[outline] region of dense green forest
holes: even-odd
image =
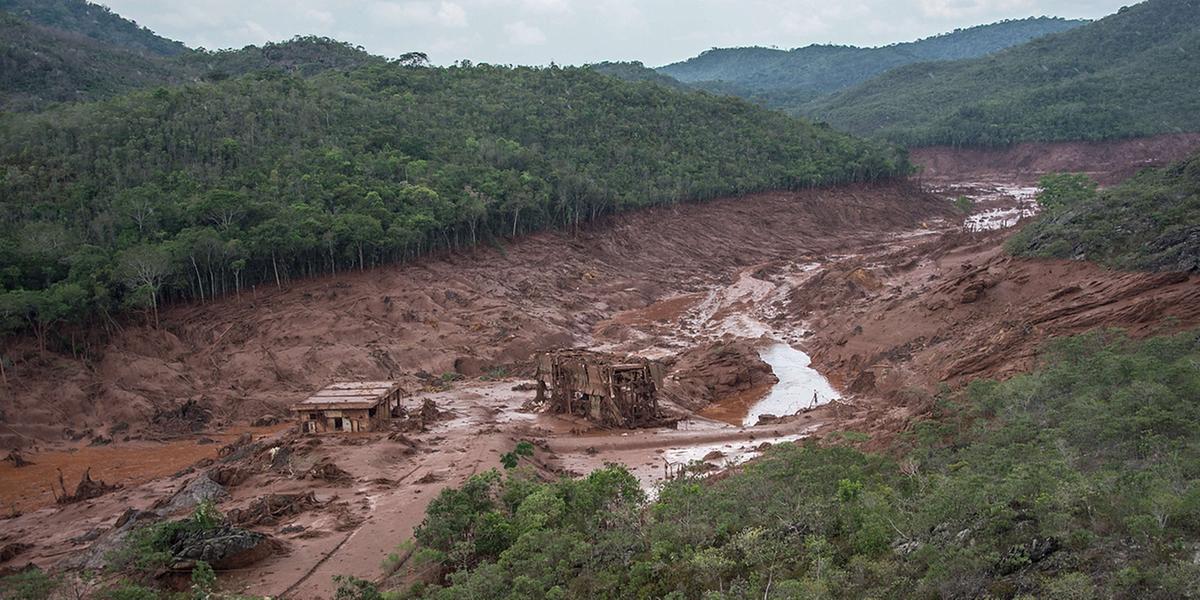
[[[86,37],[92,40],[140,54],[164,56],[172,56],[186,53],[190,50],[182,43],[164,38],[113,12],[104,5],[83,0],[0,0],[0,11],[6,12],[29,22]]]
[[[588,65],[588,68],[600,73],[630,82],[650,82],[680,90],[691,90],[691,87],[675,79],[646,66],[642,63],[637,61],[625,62],[614,62],[608,61]]]
[[[571,227],[627,209],[774,188],[797,188],[898,176],[909,170],[904,154],[734,100],[677,91],[649,83],[620,83],[591,69],[509,68],[464,64],[432,69],[421,52],[387,60],[345,43],[313,36],[235,50],[189,50],[83,0],[0,0],[0,100],[0,204],[0,325],[7,330],[33,330],[43,346],[66,343],[55,331],[141,307],[154,319],[161,301],[204,300],[237,293],[249,286],[403,260],[434,250],[456,249],[547,227]]]
[[[369,64],[384,64],[388,61],[349,44],[313,36],[299,36],[283,42],[220,51],[194,50],[160,37],[99,6],[80,0],[50,0],[44,1],[0,0],[0,111],[41,111],[56,103],[100,100],[138,89],[200,81],[210,81],[269,70],[310,76],[324,70],[347,70]],[[399,58],[404,64],[420,64],[424,57],[417,52]]]
[[[139,54],[72,32],[51,28],[22,19],[11,13],[0,12],[0,110],[34,110],[55,102],[82,101],[107,97],[129,90],[159,84],[178,82],[182,79],[166,58]]]
[[[624,84],[586,69],[470,66],[431,68],[389,63],[304,77],[272,71],[215,82],[148,90],[101,102],[70,105],[39,114],[8,113],[0,117],[0,265],[0,309],[9,328],[28,324],[41,338],[56,325],[113,313],[126,305],[154,309],[162,299],[204,299],[236,293],[246,286],[375,265],[547,227],[570,227],[626,209],[776,188],[796,188],[884,178],[907,173],[907,159],[900,153],[733,99],[677,92],[653,84]]]
[[[1200,271],[1200,152],[1188,159],[1166,168],[1147,170],[1113,188],[1098,192],[1095,183],[1083,175],[1069,174],[1048,176],[1042,180],[1039,200],[1044,210],[1038,220],[1025,227],[1008,241],[1008,247],[1018,255],[1054,257],[1098,262],[1119,269],[1182,271]]]
[[[625,468],[613,465],[580,479],[543,483],[521,468],[475,476],[461,488],[444,490],[429,506],[426,519],[416,530],[417,563],[444,574],[441,585],[420,585],[399,597],[454,598],[933,598],[1178,599],[1200,595],[1200,565],[1193,559],[1200,537],[1200,332],[1133,342],[1112,331],[1053,341],[1034,372],[1003,382],[977,381],[961,392],[940,394],[930,420],[917,424],[888,456],[852,449],[862,435],[846,433],[831,445],[778,445],[759,460],[713,481],[686,478],[670,481],[650,503]]]
[[[1200,4],[1195,0],[1147,0],[1103,19],[982,58],[951,62],[918,64],[896,69],[861,85],[813,103],[803,113],[851,132],[877,135],[907,145],[1004,145],[1021,141],[1092,140],[1200,130],[1200,74],[1195,57],[1200,56]]]
[[[685,61],[657,68],[658,72],[695,87],[717,93],[741,96],[774,108],[794,109],[811,100],[862,82],[889,69],[918,62],[952,60],[977,57],[1026,42],[1037,37],[1077,27],[1085,21],[1042,17],[1007,21],[957,30],[953,32],[912,42],[873,48],[831,45],[812,45],[787,51],[760,47],[736,48],[715,48]]]

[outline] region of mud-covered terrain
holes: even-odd
[[[613,315],[683,293],[705,291],[735,276],[740,268],[773,260],[814,261],[885,241],[888,234],[950,213],[943,201],[906,183],[793,193],[772,193],[644,212],[615,218],[588,231],[540,234],[503,246],[397,267],[300,282],[282,290],[263,288],[217,302],[166,310],[159,330],[134,322],[125,322],[99,355],[88,360],[38,353],[34,344],[15,349],[4,406],[7,417],[1,441],[58,440],[67,435],[119,440],[161,430],[154,422],[169,420],[189,400],[211,415],[212,423],[229,423],[284,411],[294,401],[335,378],[399,379],[416,388],[426,379],[452,373],[475,377],[496,366],[517,367],[537,348],[587,343],[594,325]]]
[[[83,359],[39,354],[32,344],[19,348],[4,391],[4,441],[34,465],[0,464],[0,501],[6,514],[0,546],[18,549],[0,568],[26,564],[97,567],[143,511],[180,515],[208,496],[241,525],[271,537],[269,552],[227,570],[220,580],[227,589],[277,597],[329,597],[334,574],[373,579],[413,577],[406,541],[438,491],[494,467],[521,439],[534,442],[534,455],[522,458],[549,477],[584,473],[611,461],[626,463],[652,494],[656,481],[681,468],[719,469],[754,457],[764,447],[834,430],[861,430],[880,440],[902,430],[930,407],[930,389],[979,377],[1005,377],[1028,368],[1046,338],[1101,326],[1127,328],[1135,335],[1200,325],[1200,278],[1186,275],[1114,273],[1089,264],[1011,258],[1001,247],[1020,217],[1033,210],[1031,180],[1021,163],[1000,162],[957,179],[944,172],[921,187],[907,183],[759,195],[625,215],[585,231],[543,234],[466,254],[251,292],[216,303],[167,309],[160,328],[124,322],[100,355]],[[578,346],[663,359],[670,367],[663,404],[682,419],[677,429],[610,431],[529,410],[528,360],[534,349]],[[387,433],[298,436],[286,425],[287,407],[334,379],[402,380],[410,414]],[[70,489],[89,466],[93,478],[122,487],[80,502],[55,505],[58,469]],[[976,199],[973,218],[954,210],[952,199],[963,194]],[[1111,173],[1129,171],[1130,165],[1112,163]]]
[[[914,163],[923,167],[919,176],[922,180],[941,183],[998,180],[1024,184],[1035,184],[1042,175],[1064,172],[1086,173],[1103,184],[1116,183],[1145,168],[1160,167],[1186,158],[1200,143],[1200,133],[1180,133],[1123,140],[1096,142],[1028,142],[997,149],[933,147],[915,149],[910,153]]]

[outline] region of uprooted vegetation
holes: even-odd
[[[475,476],[459,489],[446,489],[429,507],[425,522],[415,531],[419,583],[407,591],[414,598],[519,597],[545,591],[547,597],[825,597],[834,598],[985,597],[1178,598],[1196,594],[1200,568],[1193,558],[1200,539],[1200,383],[1195,366],[1200,356],[1200,331],[1134,342],[1113,331],[1058,340],[1047,346],[1037,371],[1003,382],[977,381],[958,393],[943,392],[931,419],[916,424],[890,455],[866,453],[846,446],[776,444],[763,458],[713,482],[686,477],[669,482],[650,504],[624,467],[610,466],[582,479],[542,483],[520,469]]]

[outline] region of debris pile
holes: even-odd
[[[625,357],[583,350],[563,349],[538,353],[536,360],[537,367],[535,377],[538,383],[536,403],[543,405],[550,412],[577,416],[606,427],[632,428],[661,426],[669,423],[659,409],[658,398],[666,368],[659,362],[633,357]]]
[[[61,489],[61,494],[54,490],[57,504],[68,504],[93,499],[115,490],[121,489],[122,485],[116,484],[110,485],[101,480],[93,480],[90,475],[90,466],[83,473],[74,493],[68,494],[66,490],[62,470],[58,469],[58,482]]]
[[[438,421],[445,420],[452,417],[452,412],[439,409],[434,401],[429,398],[423,398],[420,409],[410,410],[399,405],[393,412],[392,427],[399,432],[423,432],[428,430],[430,424]]]
[[[245,509],[235,509],[228,512],[227,518],[231,524],[241,527],[248,527],[264,525],[276,525],[283,518],[304,512],[319,505],[314,493],[310,492],[305,494],[274,494],[263,496],[255,500]]]
[[[4,460],[11,463],[16,468],[26,467],[35,463],[26,459],[20,449],[12,449]]]
[[[219,483],[210,478],[209,474],[202,474],[193,478],[185,485],[168,498],[159,500],[152,508],[164,515],[168,515],[185,510],[190,510],[204,502],[218,502],[230,496],[227,490]]]
[[[207,562],[214,570],[228,570],[244,568],[261,560],[275,553],[278,547],[272,539],[263,534],[229,525],[222,525],[215,528],[180,532],[170,545],[173,560],[171,568],[178,571],[190,570],[200,561]]]
[[[218,457],[234,460],[250,452],[254,445],[252,436],[248,433],[243,433],[233,442],[221,448],[218,453]]]
[[[202,405],[194,399],[188,399],[177,407],[166,409],[160,409],[149,419],[160,431],[169,432],[199,432],[212,420],[212,410]]]
[[[322,461],[312,466],[301,478],[306,478],[317,479],[335,483],[344,483],[353,481],[354,477],[349,473],[331,461]]]

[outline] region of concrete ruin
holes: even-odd
[[[638,358],[630,358],[584,350],[564,349],[538,353],[536,357],[537,403],[550,412],[581,417],[604,427],[621,428],[651,427],[672,424],[673,420],[665,418],[659,409],[658,396],[665,374],[665,367],[660,362]]]
[[[337,383],[327,386],[305,400],[293,406],[292,410],[295,414],[302,433],[347,432],[365,432],[386,429],[393,410],[399,406],[402,390],[398,383],[389,381]]]

